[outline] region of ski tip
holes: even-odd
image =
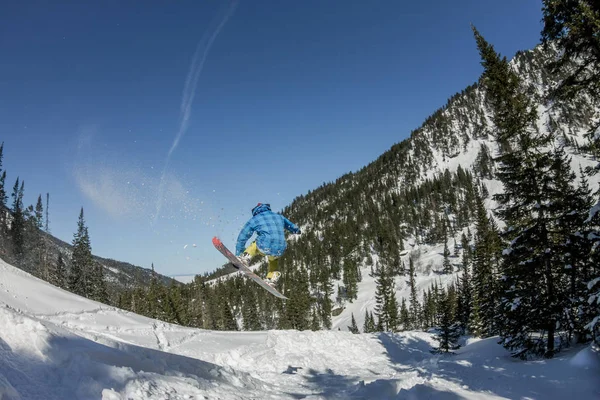
[[[214,238],[213,236],[212,242],[214,245],[218,245],[222,244],[221,240],[216,236]]]

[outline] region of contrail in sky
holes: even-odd
[[[161,176],[156,207],[156,213],[154,217],[154,223],[158,219],[162,206],[166,172],[172,155],[189,126],[189,121],[193,102],[196,92],[196,87],[208,53],[214,41],[224,26],[235,10],[239,1],[235,0],[230,2],[222,15],[213,21],[199,42],[193,57],[185,83],[180,108],[180,120],[179,129],[172,145],[168,153]],[[219,22],[216,26],[214,22]]]

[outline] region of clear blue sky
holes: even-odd
[[[224,258],[213,248],[210,239],[217,234],[232,248],[238,232],[257,202],[269,202],[277,212],[298,196],[349,171],[356,171],[406,137],[451,96],[477,80],[482,68],[470,28],[470,22],[502,53],[511,58],[517,50],[532,48],[539,42],[541,2],[532,0],[466,0],[462,1],[424,0],[417,2],[328,0],[216,2],[212,1],[113,1],[11,2],[3,4],[0,21],[0,141],[4,141],[4,162],[9,190],[18,176],[25,181],[25,203],[35,203],[38,194],[50,193],[50,228],[54,235],[70,243],[81,206],[84,210],[94,254],[147,267],[153,262],[162,274],[203,273],[224,264]]]

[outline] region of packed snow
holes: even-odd
[[[151,319],[85,299],[57,288],[5,263],[0,260],[0,400],[33,399],[428,399],[560,399],[570,397],[581,399],[600,398],[600,350],[592,346],[580,346],[565,350],[556,359],[525,362],[512,359],[504,349],[496,343],[497,338],[466,340],[456,354],[447,356],[433,355],[429,352],[434,342],[430,333],[418,332],[367,334],[354,335],[346,331],[295,331],[221,332],[187,328]]]

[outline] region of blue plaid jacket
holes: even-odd
[[[284,252],[287,246],[285,238],[284,228],[293,233],[300,233],[300,229],[297,226],[282,215],[274,213],[267,204],[262,204],[253,210],[253,216],[245,225],[238,236],[236,247],[236,255],[239,256],[245,250],[247,241],[255,231],[257,233],[256,244],[259,250],[266,255],[277,256],[281,256]]]

